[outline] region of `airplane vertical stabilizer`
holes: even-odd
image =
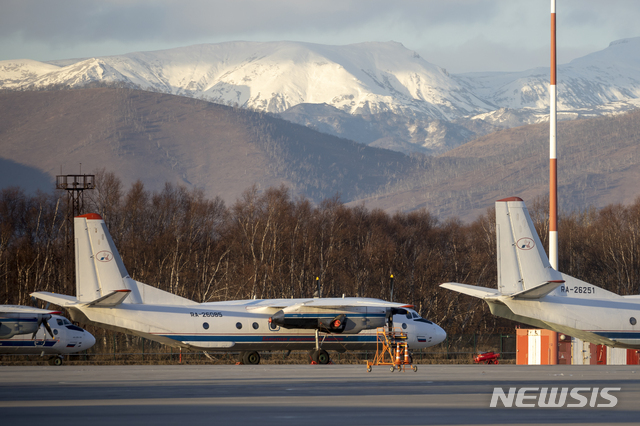
[[[87,218],[84,216],[74,218],[75,252],[76,280],[76,296],[79,302],[89,302],[103,296],[102,294],[98,280],[95,264],[93,259],[94,257],[89,237],[89,230],[87,224]]]
[[[187,299],[134,280],[129,275],[103,219],[97,214],[87,214],[74,218],[76,269],[76,297],[78,302],[88,303],[92,306],[105,306],[105,303],[114,306],[120,303],[131,304],[166,304],[183,305],[194,304],[191,300]],[[123,290],[129,290],[125,295]],[[116,292],[121,294],[111,294]]]
[[[77,299],[82,302],[91,302],[112,292],[127,289],[132,291],[128,299],[128,303],[141,303],[138,289],[134,286],[128,285],[131,280],[122,260],[102,218],[97,214],[87,214],[74,218],[74,227],[76,247],[76,289]]]
[[[498,290],[505,295],[517,293],[534,288],[550,281],[562,280],[561,274],[551,267],[548,259],[523,200],[517,197],[496,201],[496,217],[498,264]]]

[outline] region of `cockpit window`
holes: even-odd
[[[414,319],[414,321],[427,323],[429,324],[433,324],[432,322],[423,318],[417,318],[419,319]]]
[[[65,319],[63,319],[65,325],[69,325],[71,324],[69,320]]]
[[[417,319],[421,317],[417,314],[417,313],[413,312],[412,315],[414,319]]]
[[[81,328],[74,325],[67,325],[66,328],[72,330],[82,332],[86,331],[85,330]]]
[[[60,326],[62,326],[64,324],[62,320],[58,318],[59,319],[55,319],[57,320],[57,324]]]
[[[411,312],[407,312],[406,317],[408,319],[412,319],[412,315]]]

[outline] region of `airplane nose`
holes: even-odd
[[[434,344],[438,344],[445,340],[447,335],[445,331],[440,327],[434,324],[435,328],[435,334],[434,332],[433,340]]]
[[[96,340],[94,336],[90,333],[85,330],[85,333],[83,337],[83,349],[85,350],[90,348],[95,344]]]

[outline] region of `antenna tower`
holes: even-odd
[[[73,218],[84,213],[84,190],[91,190],[95,188],[95,175],[58,175],[56,178],[56,189],[67,190],[67,213],[65,222],[66,234],[66,250],[64,266],[64,270],[65,282],[62,284],[66,287],[72,284],[75,270],[74,265],[75,258],[73,246]]]

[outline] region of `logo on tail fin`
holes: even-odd
[[[534,248],[535,247],[535,243],[533,239],[526,237],[519,239],[517,243],[517,247],[522,250],[529,250]]]
[[[113,260],[114,256],[113,255],[110,251],[102,251],[96,254],[96,259],[101,262],[108,262],[112,260]]]

